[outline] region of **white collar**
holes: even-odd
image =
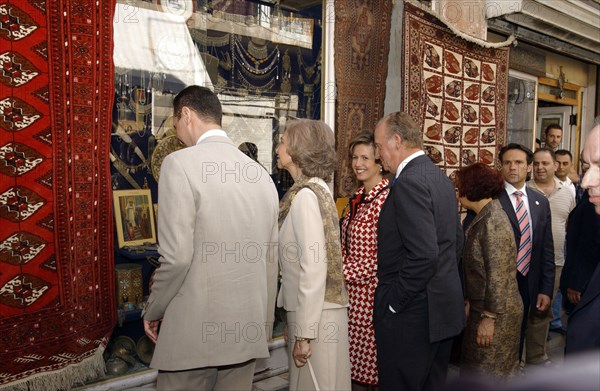
[[[397,178],[405,167],[407,166],[409,162],[420,156],[425,154],[423,150],[419,150],[410,155],[403,160],[398,167],[396,173],[395,177]]]
[[[526,183],[524,184],[522,188],[518,189],[516,188],[511,184],[505,181],[505,188],[508,194],[511,195],[515,193],[513,192],[520,191],[523,195],[523,197],[527,197],[526,187],[527,187]]]
[[[556,178],[560,184],[566,187],[570,186],[572,183],[571,179],[567,176],[565,180],[564,181],[560,180],[557,176]]]
[[[197,145],[202,141],[207,138],[209,137],[216,136],[228,137],[226,132],[221,129],[211,129],[202,134],[197,141],[196,144]]]

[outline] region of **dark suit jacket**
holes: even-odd
[[[569,317],[565,350],[566,355],[594,349],[600,349],[600,263],[596,268],[580,301],[571,313]]]
[[[408,163],[393,186],[381,211],[378,226],[378,269],[379,285],[376,292],[374,315],[375,323],[381,318],[390,305],[398,314],[410,309],[411,300],[417,296],[426,293],[429,319],[429,341],[434,342],[458,335],[465,325],[465,319],[462,290],[458,270],[458,257],[462,250],[463,234],[458,216],[454,187],[447,176],[425,156],[419,156]]]
[[[570,288],[582,293],[588,284],[593,273],[599,261],[598,256],[600,252],[600,237],[598,233],[600,229],[600,216],[595,213],[593,204],[589,202],[589,196],[587,190],[583,195],[581,200],[569,215],[567,226],[566,253],[565,264],[562,271],[560,287],[567,310],[572,310],[574,306],[566,299],[567,295],[567,289]]]
[[[539,292],[552,298],[554,287],[555,266],[554,257],[554,247],[552,234],[551,215],[549,203],[546,197],[537,191],[527,187],[526,189],[530,215],[530,222],[533,228],[533,238],[530,268],[527,277],[528,282],[530,303],[534,308]],[[521,236],[520,229],[514,209],[506,191],[502,191],[498,197],[501,204],[508,216],[515,236],[515,240],[518,248]]]

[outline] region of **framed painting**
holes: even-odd
[[[154,212],[154,207],[152,201],[150,189],[141,189],[139,190],[119,190],[113,191],[113,197],[116,229],[119,249],[126,246],[136,246],[156,243],[156,236]]]

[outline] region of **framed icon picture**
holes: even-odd
[[[127,246],[136,246],[156,243],[156,236],[154,212],[154,207],[152,201],[150,189],[141,189],[139,190],[119,190],[113,191],[113,196],[115,219],[118,243],[119,248]]]

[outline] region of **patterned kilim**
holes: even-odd
[[[390,33],[390,21],[393,2],[388,0],[357,0],[353,1],[335,1],[335,66],[337,97],[337,114],[336,129],[338,164],[335,189],[337,196],[350,196],[356,187],[353,175],[349,167],[347,148],[350,140],[359,133],[365,130],[373,131],[378,120],[383,116]]]
[[[104,369],[102,353],[115,322],[113,247],[113,228],[109,166],[109,152],[113,90],[112,33],[114,0],[0,0],[0,388],[39,390],[68,389],[74,384],[99,375]]]
[[[504,145],[506,128],[506,112],[509,48],[485,48],[456,36],[436,18],[405,1],[403,23],[403,81],[402,106],[423,129],[424,148],[429,157],[452,177],[452,173],[461,167],[477,162],[494,165],[500,148]]]

